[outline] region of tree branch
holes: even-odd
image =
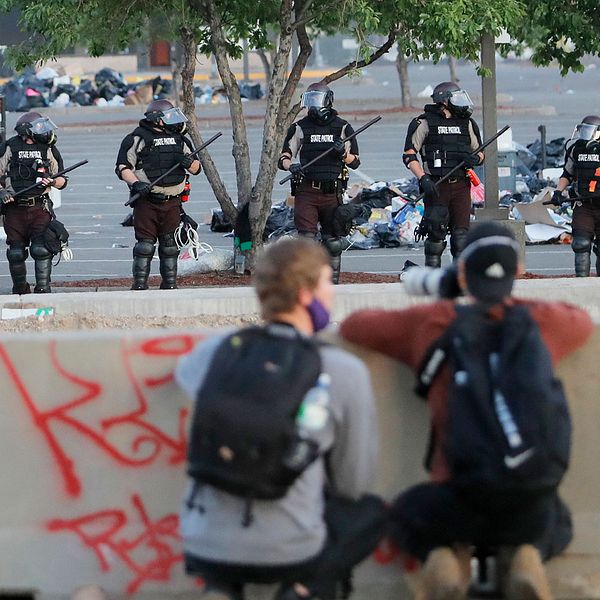
[[[395,28],[388,33],[388,39],[375,51],[366,59],[358,61],[353,61],[342,68],[328,75],[322,79],[322,82],[328,84],[341,78],[351,71],[357,69],[367,66],[375,61],[390,50],[395,41],[398,30],[399,29]]]

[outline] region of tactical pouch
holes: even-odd
[[[64,225],[64,224],[56,219],[53,219],[49,224],[43,234],[43,243],[46,248],[53,256],[61,253],[64,247],[68,245],[69,234]]]

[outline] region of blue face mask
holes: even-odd
[[[313,327],[315,333],[324,329],[330,323],[330,314],[320,301],[314,298],[306,308],[310,316]]]

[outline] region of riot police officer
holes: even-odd
[[[136,241],[133,251],[133,277],[132,290],[148,290],[148,279],[157,240],[161,279],[160,289],[175,289],[177,285],[177,263],[179,252],[174,233],[181,220],[181,196],[186,184],[187,172],[196,175],[201,171],[200,161],[188,155],[192,150],[192,143],[185,135],[187,117],[168,100],[155,100],[149,104],[139,125],[133,132],[125,137],[120,147],[115,171],[118,177],[128,184],[131,194],[140,196],[133,202],[133,222]],[[157,185],[150,184],[174,165],[180,165]]]
[[[588,115],[576,126],[572,136],[567,145],[564,169],[552,198],[552,204],[559,205],[568,200],[563,194],[564,190],[573,183],[577,196],[574,202],[572,221],[572,249],[574,253],[575,274],[579,277],[586,277],[590,275],[592,242],[596,260],[596,274],[600,277],[600,116]]]
[[[452,82],[442,82],[435,87],[432,94],[433,104],[425,105],[423,114],[413,119],[409,125],[404,148],[403,162],[419,180],[420,189],[424,194],[425,211],[420,231],[425,237],[425,265],[435,267],[441,267],[441,256],[446,246],[446,234],[450,231],[450,244],[452,256],[455,260],[463,248],[470,221],[471,203],[470,182],[465,171],[460,170],[452,177],[436,186],[436,182],[464,160],[467,169],[483,163],[484,153],[472,154],[481,144],[480,132],[476,123],[471,117],[473,104],[467,92]]]
[[[360,163],[356,138],[346,142],[342,139],[354,133],[351,125],[339,116],[333,107],[334,93],[325,83],[310,84],[302,95],[301,106],[308,109],[308,115],[292,124],[287,133],[278,165],[280,169],[287,170],[295,176],[291,186],[294,197],[294,219],[299,235],[317,238],[320,224],[321,240],[330,255],[334,284],[339,282],[343,244],[342,238],[335,235],[333,226],[335,211],[341,203],[347,179],[347,167],[357,169]],[[306,169],[302,167],[329,148],[331,152]],[[297,155],[299,162],[291,161]]]
[[[52,252],[45,246],[44,235],[53,217],[52,205],[49,194],[50,186],[62,190],[67,184],[67,177],[51,177],[64,168],[62,158],[56,146],[56,125],[48,118],[37,112],[28,112],[18,118],[15,127],[16,135],[7,140],[0,149],[0,175],[4,180],[4,186],[0,191],[8,249],[7,256],[12,283],[12,294],[25,294],[31,291],[27,281],[26,260],[29,252],[34,260],[36,283],[34,293],[51,293]],[[38,187],[14,197],[12,196],[37,183]]]

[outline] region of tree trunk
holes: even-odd
[[[401,90],[401,104],[403,108],[409,108],[411,105],[411,100],[412,96],[411,94],[409,77],[408,72],[408,67],[409,61],[399,48],[396,62],[395,62],[399,78]]]
[[[171,67],[172,75],[172,96],[175,106],[181,106],[181,92],[182,88],[181,77],[182,79],[181,72],[183,64],[183,50],[181,42],[172,42],[170,50]]]
[[[256,181],[253,188],[250,209],[250,221],[254,248],[261,247],[264,227],[271,210],[273,185],[277,169],[277,163],[286,133],[295,114],[290,113],[289,108],[301,76],[312,50],[304,24],[299,24],[296,30],[299,51],[292,69],[288,76],[288,62],[291,50],[294,31],[292,24],[291,2],[283,1],[280,15],[281,33],[272,65],[272,73],[269,86],[263,131],[263,148]],[[298,2],[295,14],[296,22],[302,17],[303,5]]]
[[[183,58],[181,71],[183,111],[189,121],[189,130],[195,145],[199,148],[203,141],[198,129],[195,111],[195,99],[193,86],[196,62],[197,47],[194,33],[189,27],[182,27],[180,31],[183,50]],[[237,214],[237,210],[229,195],[212,159],[207,148],[200,153],[199,158],[204,172],[219,204],[227,217],[234,223]]]
[[[265,87],[268,88],[270,82],[271,72],[271,66],[269,60],[265,51],[259,48],[256,52],[260,59],[263,66],[264,71],[265,75]]]
[[[450,80],[455,83],[459,83],[459,78],[457,72],[457,61],[456,57],[452,56],[448,56],[448,65],[450,73]]]
[[[232,125],[234,142],[232,152],[235,164],[237,188],[237,205],[238,209],[250,200],[252,187],[251,177],[252,179],[247,133],[240,91],[235,77],[230,67],[228,55],[228,43],[218,9],[214,0],[202,0],[201,4],[210,29],[212,44],[219,74],[227,95],[229,109]]]

